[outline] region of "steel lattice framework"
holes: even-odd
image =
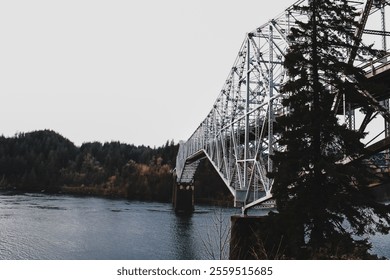
[[[286,113],[286,108],[281,105],[282,95],[280,91],[281,86],[289,79],[283,66],[285,53],[289,46],[287,35],[297,20],[303,21],[307,20],[307,15],[295,12],[293,5],[308,5],[307,1],[302,0],[295,3],[278,16],[258,28],[247,34],[232,68],[220,93],[210,112],[188,140],[180,143],[176,166],[177,184],[191,185],[196,168],[200,159],[207,157],[235,198],[235,206],[242,207],[244,212],[251,207],[271,201],[273,181],[267,177],[267,173],[273,170],[272,161],[270,157],[276,149],[281,149],[278,145],[278,136],[273,129],[276,116]],[[348,1],[350,5],[354,5],[361,12],[360,23],[360,28],[355,30],[355,34],[363,39],[363,42],[369,44],[373,35],[382,39],[382,48],[386,51],[386,39],[385,12],[387,1]],[[371,102],[373,110],[365,115],[359,129],[364,131],[376,114],[381,114],[385,120],[390,120],[386,101],[380,102],[368,93],[364,93]],[[368,75],[373,75],[375,69],[387,63],[387,59],[371,57],[360,60],[356,59],[356,54],[348,54],[345,59],[367,70]],[[355,109],[340,97],[334,104],[342,104],[334,110],[342,109],[341,116],[350,127],[356,129]],[[375,16],[378,20],[379,28],[368,29],[367,21]]]

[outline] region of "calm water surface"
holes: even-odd
[[[226,229],[230,222],[230,215],[240,213],[237,209],[220,209],[213,207],[197,206],[195,213],[189,216],[175,215],[169,203],[141,202],[85,197],[61,196],[41,194],[12,194],[0,193],[0,259],[208,259],[219,256],[219,235],[216,225],[221,219]],[[376,236],[372,238],[375,253],[390,258],[390,236]],[[213,249],[205,251],[205,247]]]

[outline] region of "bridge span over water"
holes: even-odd
[[[251,207],[272,204],[272,190],[273,180],[267,177],[267,173],[273,171],[272,156],[275,150],[281,149],[278,144],[279,135],[274,131],[275,119],[288,111],[281,103],[283,96],[280,92],[280,88],[289,78],[283,66],[285,54],[290,45],[287,36],[297,20],[306,21],[308,15],[295,12],[291,5],[277,16],[255,29],[247,33],[233,65],[219,94],[209,113],[186,142],[180,142],[175,171],[176,177],[176,198],[182,192],[193,192],[194,175],[200,160],[205,159],[209,160],[233,196],[235,207],[242,207],[244,213]],[[388,172],[388,156],[384,152],[390,145],[390,136],[389,129],[390,119],[388,98],[390,97],[390,54],[387,47],[387,38],[390,34],[386,29],[386,13],[389,8],[390,1],[375,0],[349,1],[349,5],[354,5],[360,12],[359,25],[354,34],[361,38],[363,44],[370,45],[375,42],[374,48],[383,50],[380,57],[369,56],[362,58],[353,53],[345,54],[345,60],[363,69],[368,79],[372,79],[385,83],[388,88],[385,94],[377,95],[367,92],[362,92],[372,109],[364,113],[359,112],[359,105],[348,102],[342,95],[335,98],[333,110],[349,128],[369,132],[366,144],[373,156],[368,162],[384,178]],[[293,5],[307,5],[307,0],[299,0]]]

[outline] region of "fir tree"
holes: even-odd
[[[297,6],[293,8],[308,15],[308,22],[296,22],[296,26],[292,28],[289,38],[291,44],[285,58],[285,67],[291,79],[281,88],[284,95],[283,105],[289,108],[289,113],[277,120],[281,133],[279,144],[283,148],[273,156],[275,172],[269,175],[274,178],[273,194],[276,199],[278,212],[275,217],[285,229],[284,235],[289,239],[287,255],[294,258],[322,258],[347,256],[356,257],[360,249],[359,257],[366,258],[370,245],[366,239],[358,237],[378,232],[385,233],[389,231],[390,216],[388,207],[375,202],[366,192],[370,173],[358,158],[365,154],[364,146],[361,141],[364,135],[341,124],[335,113],[337,96],[344,96],[348,101],[365,107],[367,103],[360,93],[369,87],[362,71],[349,62],[348,55],[352,53],[358,54],[371,50],[357,47],[360,39],[354,36],[354,30],[358,27],[356,10],[344,0],[323,1],[313,0],[306,6]]]

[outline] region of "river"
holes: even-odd
[[[144,202],[106,199],[93,197],[80,197],[61,195],[35,194],[22,194],[0,193],[0,259],[16,260],[21,259],[59,260],[107,259],[114,260],[125,259],[129,260],[134,259],[210,259],[222,257],[226,259],[228,252],[228,238],[227,233],[231,215],[240,213],[238,209],[230,209],[207,206],[196,206],[196,211],[191,215],[175,215],[170,203]],[[374,246],[373,252],[390,259],[390,236],[377,235],[371,238]]]

